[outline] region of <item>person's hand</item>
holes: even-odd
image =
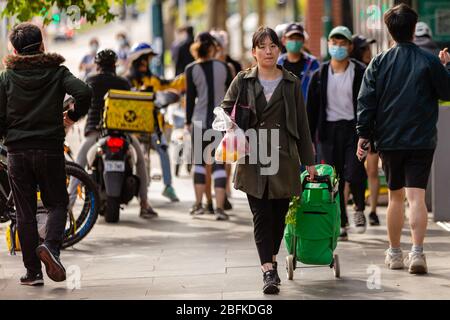
[[[369,139],[361,138],[359,138],[357,150],[357,152],[356,154],[359,160],[359,161],[363,161],[366,157],[369,152],[370,152],[371,148]]]
[[[185,124],[184,129],[186,131],[190,133],[191,135],[192,131],[192,125],[190,124]]]
[[[63,114],[64,123],[64,127],[67,129],[71,127],[75,122],[69,118],[68,113],[68,111],[65,111]]]
[[[440,50],[439,57],[440,59],[442,64],[445,66],[446,65],[450,62],[450,55],[448,51],[448,48],[444,48],[441,52]]]
[[[310,166],[306,166],[306,170],[308,171],[309,177],[308,176],[307,180],[312,181],[313,181],[318,174],[318,173],[314,165]]]

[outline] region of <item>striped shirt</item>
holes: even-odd
[[[190,124],[193,122],[200,123],[203,129],[207,129],[211,128],[214,117],[213,111],[215,107],[220,105],[232,80],[231,72],[226,64],[218,60],[209,60],[204,62],[195,62],[188,65],[185,71],[187,87],[186,96],[186,123]]]

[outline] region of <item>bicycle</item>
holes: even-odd
[[[71,178],[77,180],[76,199],[71,199],[74,203],[68,211],[68,217],[62,247],[63,249],[74,245],[86,237],[93,227],[98,217],[100,200],[97,186],[86,171],[77,164],[73,162],[66,161],[66,184],[68,188]],[[9,233],[9,238],[12,244],[10,247],[10,253],[13,254],[20,247],[15,244],[17,229],[16,220],[16,212],[11,191],[7,177],[7,162],[5,161],[7,154],[6,149],[0,144],[0,222],[6,222],[10,219],[11,223],[8,229]],[[37,189],[38,206],[37,215],[44,215],[48,213],[40,200],[40,194]]]

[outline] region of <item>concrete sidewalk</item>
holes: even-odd
[[[73,248],[63,251],[62,260],[68,272],[68,281],[64,283],[54,283],[45,276],[45,286],[38,288],[22,287],[17,281],[24,272],[20,254],[16,256],[8,256],[4,236],[7,224],[0,224],[0,299],[450,299],[450,234],[431,222],[425,246],[430,274],[424,276],[410,275],[406,270],[390,271],[384,265],[384,251],[387,247],[385,221],[385,207],[380,208],[382,227],[369,227],[366,233],[361,235],[350,233],[348,242],[340,242],[337,249],[341,263],[341,279],[335,279],[329,267],[296,269],[293,282],[286,280],[284,271],[286,251],[283,244],[279,257],[280,273],[282,280],[281,293],[276,296],[263,296],[262,291],[262,276],[253,236],[252,219],[244,193],[234,191],[232,216],[229,222],[216,222],[210,214],[194,219],[188,213],[193,197],[192,181],[188,176],[175,180],[175,186],[181,199],[181,203],[171,204],[160,195],[162,188],[162,182],[152,182],[149,193],[150,198],[160,215],[158,219],[146,221],[139,218],[137,203],[130,204],[122,214],[120,224],[108,226],[101,217],[92,231],[84,240]],[[403,230],[402,248],[407,251],[410,247],[409,229]]]

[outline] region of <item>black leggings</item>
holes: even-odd
[[[282,241],[285,225],[285,217],[288,211],[290,199],[268,199],[268,190],[267,187],[262,199],[259,199],[247,194],[248,201],[253,215],[255,241],[260,259],[261,265],[272,262],[272,256],[277,255]]]

